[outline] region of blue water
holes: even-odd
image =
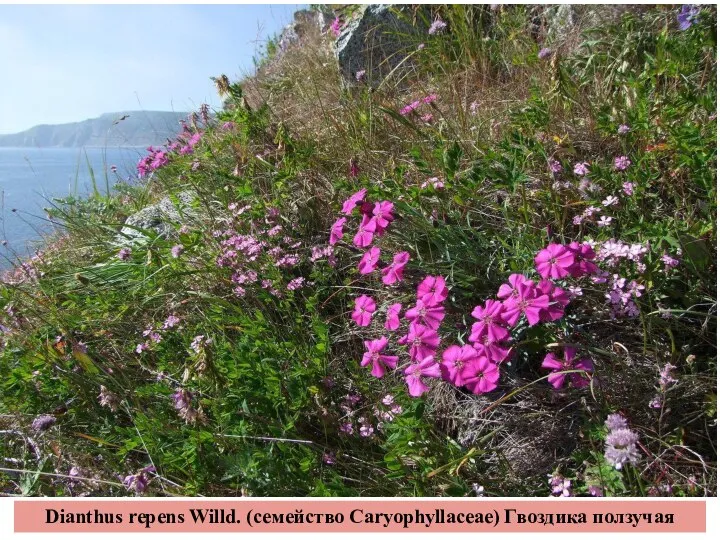
[[[32,254],[42,235],[52,232],[53,226],[47,220],[43,208],[51,206],[52,198],[86,194],[92,191],[90,166],[97,182],[97,189],[104,193],[106,189],[106,177],[110,187],[133,176],[136,163],[145,152],[145,148],[0,148],[0,239],[7,242],[7,246],[0,246],[0,268],[7,268],[12,260]],[[110,169],[113,165],[117,168],[116,173]]]

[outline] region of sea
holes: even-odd
[[[49,223],[44,209],[57,204],[53,199],[71,196],[85,196],[96,189],[104,193],[120,182],[134,181],[135,167],[140,157],[146,153],[145,147],[119,147],[105,148],[97,147],[75,148],[12,148],[0,147],[0,247],[0,269],[8,269],[14,262],[32,255],[41,243],[43,238],[57,226]]]

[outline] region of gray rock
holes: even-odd
[[[183,223],[185,219],[183,216],[192,213],[191,205],[196,196],[193,191],[184,191],[177,194],[178,206],[169,197],[165,197],[155,204],[151,205],[128,217],[125,222],[126,226],[121,229],[121,233],[117,238],[119,244],[133,243],[148,238],[141,230],[154,233],[163,238],[170,238],[173,234],[175,229],[174,225]]]
[[[401,6],[375,5],[367,5],[357,17],[350,21],[337,38],[335,46],[335,54],[343,79],[347,83],[356,83],[356,73],[365,70],[365,82],[376,87],[391,71],[411,67],[406,56],[417,47],[407,36],[417,34],[421,31],[405,20],[397,14]]]

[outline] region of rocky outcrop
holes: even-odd
[[[284,52],[291,46],[297,43],[309,29],[316,27],[321,32],[326,31],[329,26],[334,19],[334,14],[329,10],[322,7],[317,10],[312,10],[306,9],[295,12],[293,22],[287,25],[282,31],[278,39],[278,45],[279,51]]]
[[[128,217],[117,239],[119,244],[125,244],[146,239],[148,235],[142,231],[147,231],[158,235],[163,238],[169,238],[174,234],[175,226],[183,223],[185,216],[193,211],[191,205],[196,195],[191,191],[183,191],[177,195],[177,204],[169,197],[165,197],[155,204],[151,205]]]
[[[410,36],[418,34],[420,30],[402,17],[402,6],[377,5],[366,5],[360,13],[347,24],[336,40],[335,53],[343,80],[347,83],[356,83],[358,72],[364,71],[363,81],[374,86],[380,83],[387,74],[410,66],[408,62],[408,54],[417,47]]]

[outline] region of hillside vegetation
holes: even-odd
[[[19,262],[0,284],[0,487],[12,495],[395,496],[699,496],[716,494],[716,8],[665,5],[618,17],[591,17],[551,39],[526,6],[462,6],[404,9],[400,16],[421,30],[403,37],[410,51],[403,67],[367,83],[371,69],[342,84],[333,52],[335,35],[354,14],[348,7],[326,32],[309,26],[294,45],[263,60],[256,76],[235,83],[220,75],[215,82],[226,105],[214,116],[203,106],[168,147],[154,149],[138,165],[139,178],[112,193],[57,203],[51,214],[66,233],[50,239],[32,260]],[[173,209],[162,229],[121,228],[127,217],[160,200]]]

